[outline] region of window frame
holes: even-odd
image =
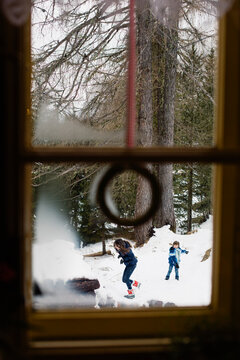
[[[219,52],[217,110],[216,146],[212,148],[172,148],[130,149],[108,148],[100,149],[78,148],[47,148],[30,146],[31,125],[30,96],[30,24],[26,25],[20,35],[19,44],[25,64],[20,70],[20,81],[25,85],[18,95],[25,107],[19,114],[18,121],[20,125],[18,133],[19,147],[18,163],[21,164],[18,185],[22,195],[20,199],[20,219],[22,225],[19,231],[21,244],[21,256],[25,260],[21,261],[22,287],[25,299],[25,304],[23,309],[24,318],[31,327],[25,334],[25,344],[30,352],[77,353],[94,353],[104,351],[115,352],[140,351],[156,351],[171,345],[171,339],[179,335],[186,336],[196,327],[200,327],[205,324],[210,327],[218,323],[226,324],[233,320],[232,306],[234,302],[234,248],[236,244],[235,229],[237,219],[235,198],[238,187],[238,168],[240,155],[239,140],[239,126],[238,121],[240,113],[239,105],[240,85],[239,77],[240,59],[240,23],[239,16],[240,2],[237,0],[231,10],[220,20],[219,43]],[[82,161],[86,162],[127,161],[130,157],[133,161],[194,162],[215,163],[214,186],[214,227],[212,301],[209,307],[191,307],[151,309],[119,309],[47,311],[32,311],[31,306],[31,204],[30,164],[35,161],[54,162]]]

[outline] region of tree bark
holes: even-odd
[[[177,28],[177,22],[174,28],[171,29],[166,27],[164,29],[166,41],[165,56],[165,65],[164,88],[164,94],[163,117],[160,111],[158,119],[159,145],[164,146],[172,146],[174,142],[174,127],[175,105],[176,72],[177,64],[178,35]],[[173,164],[158,164],[157,169],[159,182],[162,189],[162,198],[159,209],[155,219],[155,226],[160,227],[169,224],[172,231],[176,231],[176,225],[173,201]]]
[[[152,57],[151,53],[152,49],[151,43],[152,33],[152,21],[150,13],[149,4],[149,0],[139,0],[136,7],[138,36],[137,38],[138,56],[138,145],[143,147],[152,145],[153,125],[152,86]],[[136,199],[135,214],[138,216],[147,210],[145,209],[150,206],[151,196],[149,192],[149,186],[145,178],[139,177]],[[152,218],[148,221],[140,226],[135,227],[135,232],[136,246],[140,246],[149,240],[149,232],[152,226]],[[150,171],[151,169],[151,165],[146,165]]]
[[[157,227],[161,227],[165,225],[170,225],[170,229],[175,232],[176,230],[176,225],[174,209],[173,200],[173,164],[157,164],[158,171],[158,175],[159,183],[161,187],[162,191],[162,195],[160,204],[155,220],[154,225]]]
[[[104,237],[102,240],[102,254],[105,255],[106,253],[106,243]]]

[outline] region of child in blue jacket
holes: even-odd
[[[114,247],[118,253],[118,258],[121,258],[120,263],[124,263],[126,267],[123,273],[122,280],[127,285],[127,289],[128,293],[125,297],[131,299],[135,297],[134,292],[132,286],[140,288],[140,284],[139,282],[135,280],[135,281],[131,280],[130,277],[135,269],[138,261],[131,249],[131,245],[128,241],[121,239],[116,239],[114,242]]]
[[[165,280],[169,280],[170,275],[174,266],[175,269],[175,279],[178,280],[179,280],[179,271],[180,257],[181,253],[189,254],[187,253],[190,252],[186,250],[182,250],[180,247],[180,243],[178,241],[174,241],[172,247],[170,247],[169,252],[169,256],[168,260],[169,264],[169,269],[167,274],[165,278]]]

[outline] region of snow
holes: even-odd
[[[141,287],[135,290],[135,299],[126,299],[126,286],[121,280],[125,265],[121,264],[113,247],[114,239],[106,241],[106,250],[110,250],[112,255],[84,257],[84,255],[92,254],[102,250],[102,243],[89,245],[83,248],[76,248],[73,242],[63,239],[53,239],[49,241],[37,242],[33,244],[33,279],[39,284],[44,296],[33,296],[33,307],[38,308],[81,307],[99,308],[106,307],[148,307],[154,304],[159,305],[161,301],[163,306],[208,306],[211,301],[212,253],[211,251],[208,260],[202,261],[205,252],[212,248],[213,235],[212,224],[212,216],[210,219],[201,225],[197,231],[189,235],[174,234],[167,225],[155,230],[154,236],[143,246],[139,248],[134,248],[134,242],[130,241],[133,247],[133,251],[138,260],[137,266],[131,278],[141,282]],[[83,277],[91,279],[98,279],[101,287],[95,291],[97,297],[82,295],[71,292],[64,287],[65,282],[76,277]],[[168,256],[169,248],[175,240],[179,241],[181,249],[187,249],[190,253],[181,255],[181,261],[179,270],[180,280],[175,280],[174,268],[169,281],[164,280],[168,269]]]

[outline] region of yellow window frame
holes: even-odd
[[[18,89],[19,109],[16,120],[19,125],[18,132],[18,150],[17,163],[20,169],[18,184],[21,195],[18,207],[20,220],[22,225],[18,231],[21,248],[21,255],[22,292],[26,301],[21,311],[24,319],[30,327],[27,331],[23,331],[25,348],[31,353],[59,353],[63,354],[112,352],[147,351],[156,351],[170,346],[173,338],[177,336],[188,336],[195,327],[200,328],[204,324],[210,327],[233,324],[239,319],[239,312],[236,311],[239,294],[235,286],[239,283],[234,270],[239,267],[239,258],[236,259],[235,248],[240,236],[236,226],[237,222],[236,206],[239,195],[238,187],[240,156],[239,126],[240,110],[239,104],[240,86],[240,2],[237,0],[231,10],[220,20],[219,43],[219,57],[217,90],[216,139],[214,148],[188,148],[180,149],[172,148],[130,149],[108,148],[100,149],[78,148],[47,148],[31,146],[30,73],[31,68],[30,55],[30,24],[13,31],[11,24],[5,25],[10,40],[16,45],[21,65],[18,69],[18,83],[23,84]],[[134,161],[144,161],[153,162],[157,161],[178,162],[195,161],[216,163],[214,181],[214,231],[212,301],[209,307],[194,307],[151,309],[121,309],[46,311],[33,311],[31,305],[31,190],[30,175],[31,163],[37,161],[50,162],[89,161],[127,161],[130,157]],[[17,39],[10,36],[17,32]]]

